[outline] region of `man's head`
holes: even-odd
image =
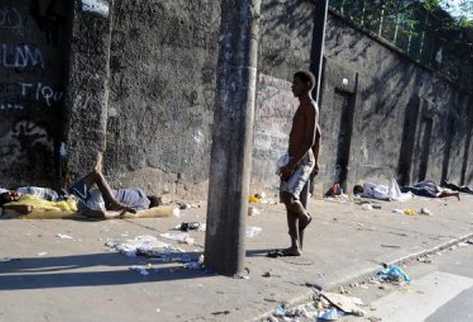
[[[9,191],[1,194],[0,195],[0,206],[2,206],[7,203],[14,201],[18,201],[21,196],[22,195],[14,191]]]
[[[154,195],[150,195],[146,197],[150,200],[150,203],[149,208],[152,208],[160,206],[162,203],[162,202],[161,198]]]
[[[353,189],[353,194],[358,195],[363,193],[364,191],[363,186],[359,185],[355,185]]]
[[[292,88],[293,93],[295,97],[302,97],[300,96],[310,95],[316,84],[316,80],[314,76],[311,72],[307,71],[299,71],[294,74]]]

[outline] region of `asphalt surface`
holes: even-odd
[[[162,238],[161,234],[171,232],[174,227],[182,222],[205,222],[205,207],[183,211],[180,217],[92,222],[65,220],[0,220],[0,322],[75,322],[114,321],[118,322],[191,321],[249,321],[275,309],[279,304],[299,300],[304,301],[312,294],[306,283],[321,285],[325,289],[379,268],[379,263],[394,261],[470,235],[473,231],[473,196],[465,196],[461,202],[455,199],[435,200],[420,198],[404,203],[378,202],[382,209],[367,211],[351,200],[331,201],[314,200],[309,204],[314,220],[306,232],[304,257],[268,259],[265,255],[270,249],[288,247],[286,218],[283,206],[279,204],[255,205],[260,211],[259,215],[247,218],[248,227],[261,227],[260,233],[247,239],[247,254],[245,265],[250,272],[249,279],[221,277],[207,271],[186,269],[182,263],[176,261],[164,263],[154,258],[124,256],[106,245],[109,240],[132,240],[144,234],[183,250],[182,255],[198,258],[203,250],[205,232],[195,231],[189,235],[196,240],[193,246]],[[456,295],[429,305],[434,307],[426,318],[468,289],[463,287],[465,281],[457,278],[452,285]],[[424,208],[431,210],[432,216],[409,216],[393,212],[393,209]],[[466,273],[455,272],[451,273],[468,279],[468,264],[464,264]],[[138,264],[148,270],[146,275],[135,268]],[[433,265],[421,264],[420,268],[430,268],[441,262],[434,261]],[[388,295],[383,289],[379,298]],[[380,309],[369,314],[383,313]],[[443,280],[446,275],[437,275]],[[408,318],[401,321],[415,321]],[[429,285],[428,280],[423,285]]]
[[[404,267],[412,279],[412,283],[407,287],[397,287],[393,286],[383,290],[376,286],[365,289],[355,289],[350,295],[361,298],[367,306],[367,316],[363,318],[349,317],[342,318],[342,322],[363,321],[401,322],[473,322],[473,246],[461,244],[461,247],[446,251],[429,258],[427,263],[416,262]]]

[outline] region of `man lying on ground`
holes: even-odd
[[[436,185],[433,181],[429,180],[425,180],[418,183],[413,186],[402,187],[401,190],[404,193],[409,191],[416,195],[426,197],[434,198],[457,197],[460,201],[460,196],[459,192],[455,192],[448,189],[441,188],[440,186]]]
[[[91,218],[108,218],[107,211],[118,211],[122,213],[126,212],[135,213],[138,211],[159,206],[160,202],[158,197],[154,196],[147,196],[142,188],[127,188],[115,190],[111,188],[102,173],[97,168],[74,184],[69,189],[69,193],[75,196],[78,200],[78,207],[81,214]],[[94,184],[98,189],[94,190]]]
[[[116,190],[111,188],[102,173],[98,166],[93,171],[78,181],[69,188],[68,193],[77,199],[78,207],[81,214],[87,217],[100,219],[104,219],[108,217],[107,211],[112,211],[136,213],[138,211],[159,206],[159,198],[155,196],[147,196],[141,188],[128,188]],[[34,195],[38,198],[38,194],[31,190],[24,188],[23,192],[15,191],[7,191],[0,194],[0,206],[15,201],[21,201],[22,197],[27,195],[29,196]],[[32,208],[27,206],[19,205],[12,208],[23,214],[31,213]],[[98,188],[94,190],[94,185]],[[43,190],[48,188],[39,188]]]

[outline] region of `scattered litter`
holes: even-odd
[[[201,224],[198,222],[184,222],[175,228],[177,229],[184,232],[187,232],[191,230],[197,230],[200,228]]]
[[[338,203],[343,204],[345,204],[351,201],[350,197],[347,195],[343,193],[339,194],[341,195],[336,195],[326,196],[324,200],[326,201]]]
[[[176,202],[176,204],[179,208],[181,210],[186,210],[191,208],[192,206],[189,204],[184,202],[178,201],[180,202]]]
[[[73,240],[73,237],[72,237],[68,235],[59,233],[55,236],[60,239],[66,239]]]
[[[262,228],[261,227],[251,226],[246,228],[246,237],[249,238],[253,238],[260,234],[262,232]]]
[[[373,210],[373,206],[371,204],[365,203],[367,204],[363,204],[361,207],[362,209],[367,211],[372,210]]]
[[[320,295],[324,298],[331,304],[344,313],[359,316],[364,316],[365,312],[358,307],[364,305],[361,299],[354,297],[350,297],[338,294],[337,293],[321,292]]]
[[[36,255],[40,257],[48,255],[48,252],[40,252]]]
[[[398,266],[394,265],[389,265],[391,266],[388,266],[383,270],[377,273],[378,279],[379,277],[382,281],[393,282],[406,282],[408,285],[411,281],[411,279],[403,269]]]
[[[256,208],[252,206],[249,206],[248,211],[248,216],[257,216],[261,214],[261,212]]]
[[[148,269],[152,268],[148,265],[145,266],[141,265],[134,265],[128,268],[132,271],[135,271],[144,276],[150,275],[149,274]]]
[[[156,312],[159,313],[161,312],[161,309],[160,308],[156,308]]]
[[[404,211],[401,209],[393,209],[392,213],[399,214],[404,214]]]
[[[379,285],[382,283],[378,280],[376,279],[372,279],[367,282],[370,284],[375,285]]]
[[[253,195],[261,200],[267,199],[266,198],[266,194],[263,192],[258,192],[260,193],[255,193],[257,194]]]
[[[193,245],[195,241],[188,233],[180,232],[166,232],[168,233],[164,233],[160,234],[161,237],[167,239],[176,241],[183,244]]]
[[[420,210],[420,214],[423,215],[428,216],[432,216],[432,213],[429,209],[425,208],[421,208]]]
[[[415,209],[409,208],[407,210],[406,208],[403,212],[405,215],[410,216],[415,216],[417,213]]]
[[[250,272],[249,268],[245,267],[243,271],[243,272],[238,273],[233,276],[233,278],[237,279],[241,279],[248,280],[250,279]]]
[[[252,194],[254,195],[250,195],[248,199],[249,203],[255,204],[259,204],[262,203],[262,199],[260,195],[256,194]]]
[[[376,204],[372,204],[372,208],[375,209],[379,209],[377,210],[382,209],[382,206],[377,204]]]
[[[318,316],[317,316],[319,320],[330,321],[335,321],[339,319],[344,316],[343,312],[338,311],[336,308],[332,308],[321,312],[319,312]]]
[[[230,314],[230,311],[228,310],[224,310],[226,311],[219,311],[210,313],[215,316],[222,315],[226,315]]]
[[[347,292],[343,286],[340,286],[339,289],[339,293],[342,294],[348,294],[348,290]]]
[[[426,257],[418,257],[417,260],[418,262],[426,264],[432,264],[433,261],[430,259]]]
[[[370,322],[381,322],[382,320],[381,318],[377,317],[369,317],[366,319]]]
[[[386,248],[392,248],[399,249],[402,247],[398,245],[397,245],[381,244],[381,247]]]
[[[281,305],[277,305],[279,306],[274,310],[273,315],[277,317],[282,317],[286,315],[286,311],[287,312],[284,304],[279,304]]]
[[[469,244],[466,242],[462,242],[458,244],[458,247],[462,248],[463,247],[467,247]]]
[[[273,273],[269,271],[264,273],[263,272],[262,277],[266,278],[277,277],[281,277],[281,275],[273,274]]]
[[[179,252],[179,250],[170,246],[170,245],[160,241],[158,241],[156,237],[147,235],[137,236],[136,238],[123,241],[118,241],[110,240],[105,243],[106,246],[115,250],[123,254],[128,256],[147,255],[151,256],[156,253],[157,254],[163,254],[175,252]]]

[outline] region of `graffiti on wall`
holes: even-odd
[[[19,13],[15,8],[11,8],[8,7],[4,8],[0,8],[0,29],[21,29],[23,26],[23,21],[22,17]]]
[[[56,103],[62,102],[64,96],[64,92],[55,88],[54,86],[40,82],[16,82],[14,83],[0,83],[0,111],[17,111],[25,109],[25,104],[31,105],[33,107],[45,108],[55,106]]]
[[[2,161],[0,165],[0,180],[7,182],[30,182],[39,178],[50,180],[55,176],[55,154],[59,139],[63,134],[62,122],[57,121],[64,116],[59,108],[63,106],[64,94],[64,45],[67,17],[67,4],[63,1],[49,1],[30,0],[26,1],[8,1],[10,5],[0,4],[0,35],[4,37],[0,41],[0,156]]]
[[[19,120],[2,136],[0,138],[0,156],[3,160],[2,164],[8,166],[9,163],[16,162],[21,162],[21,160],[29,159],[30,156],[36,152],[41,151],[52,155],[54,147],[53,146],[53,141],[45,127],[38,124],[31,120]]]
[[[42,53],[40,49],[26,44],[22,45],[14,45],[2,43],[0,47],[0,62],[1,66],[7,69],[20,69],[30,67],[34,67],[38,66],[45,70],[45,61]]]
[[[21,88],[21,95],[23,99],[34,99],[32,100],[43,102],[49,107],[53,105],[53,103],[61,101],[64,95],[64,92],[56,90],[51,86],[44,84],[41,82],[34,83],[24,82],[19,82],[18,84]]]

